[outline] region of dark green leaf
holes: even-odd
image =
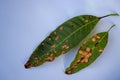
[[[28,68],[38,66],[44,63],[45,62],[49,61],[53,61],[54,59],[60,55],[65,53],[67,52],[80,43],[94,28],[97,23],[102,17],[98,17],[90,15],[81,15],[83,16],[78,16],[71,19],[67,21],[61,25],[49,35],[46,39],[41,42],[41,43],[33,52],[27,63],[25,64],[25,68]]]
[[[66,74],[72,74],[77,72],[82,69],[86,67],[95,61],[103,51],[107,43],[108,39],[108,31],[106,32],[102,32],[95,35],[87,40],[88,41],[85,40],[82,45],[78,51],[76,56],[74,60],[72,62],[70,66],[70,68],[69,66],[66,70]],[[112,28],[114,26],[113,24]]]

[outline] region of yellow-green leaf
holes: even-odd
[[[91,64],[92,63],[98,58],[103,51],[106,46],[106,45],[108,41],[108,32],[111,28],[106,32],[102,32],[97,34],[93,36],[87,40],[84,41],[77,53],[75,58],[72,62],[68,68],[67,68],[65,73],[67,74],[71,74],[75,73]],[[112,28],[114,26],[113,24]]]

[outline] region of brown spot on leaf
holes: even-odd
[[[44,59],[47,61],[53,61],[55,59],[53,57],[48,56],[48,57]]]
[[[89,53],[84,57],[87,58],[88,58],[92,56],[92,55],[93,54]]]
[[[68,49],[70,47],[67,45],[63,45],[62,48],[64,49]]]
[[[48,38],[49,42],[51,39],[52,38]]]
[[[63,30],[63,26],[60,26],[59,30]]]
[[[85,51],[84,52],[82,55],[83,56],[85,56],[89,53]]]
[[[58,40],[59,38],[59,36],[57,36],[56,35],[55,40]]]
[[[52,54],[51,52],[50,57],[53,57],[53,53]]]
[[[44,42],[42,42],[42,45],[44,45]]]
[[[93,16],[89,16],[89,18],[93,18]]]
[[[70,69],[75,69],[79,66],[76,65],[74,65],[70,67],[72,68]]]
[[[93,36],[97,39],[100,39],[101,37],[97,34]]]
[[[39,58],[37,57],[35,57],[35,64],[38,64],[39,62]]]
[[[81,50],[80,49],[78,53],[80,54],[83,54],[83,51]]]
[[[88,59],[84,59],[84,62],[87,63],[88,61]]]
[[[95,42],[96,40],[96,38],[94,36],[92,39],[92,42]]]
[[[51,36],[48,36],[48,40],[50,41],[51,40]]]
[[[57,34],[56,31],[52,32],[56,35]]]
[[[80,60],[78,60],[82,63],[87,63],[88,62],[90,57],[91,57],[92,54],[91,54],[90,50],[85,51],[79,50],[81,52],[79,52],[81,56]]]
[[[66,49],[69,49],[69,46],[66,46]]]
[[[51,48],[55,48],[56,45],[54,43],[51,47]]]
[[[80,63],[81,60],[79,59],[75,62]]]
[[[32,67],[32,64],[28,61],[24,66],[27,70],[29,68]]]
[[[72,71],[70,70],[65,72],[67,74],[72,74]]]
[[[97,40],[98,39],[102,38],[100,36],[96,36]]]
[[[65,54],[65,51],[62,51],[61,54]]]
[[[97,43],[99,42],[95,43],[95,46],[98,46],[99,43]]]
[[[36,57],[33,59],[37,60],[40,58]]]
[[[80,61],[82,62],[80,63],[84,63],[84,59]]]
[[[83,45],[86,44],[87,40],[86,39],[83,43]]]
[[[103,51],[103,49],[99,49],[99,51],[98,52],[102,53]]]
[[[88,46],[86,49],[87,52],[90,52],[91,50]]]

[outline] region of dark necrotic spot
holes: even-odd
[[[95,46],[98,46],[99,42],[97,42],[96,41]]]
[[[70,71],[65,71],[66,74],[72,74],[72,71],[68,70]]]
[[[29,61],[23,66],[27,69],[31,67],[32,67],[31,63]]]

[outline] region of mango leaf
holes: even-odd
[[[94,28],[98,21],[102,18],[109,16],[111,16],[111,14],[106,16],[100,17],[98,17],[90,15],[84,15],[75,17],[67,21],[62,24],[56,29],[52,32],[50,34],[46,39],[42,41],[40,45],[38,45],[38,46],[33,52],[29,59],[25,65],[25,68],[35,67],[40,65],[44,63],[44,62],[48,62],[52,61],[57,57],[62,54],[64,54],[73,48],[81,42]],[[112,15],[114,16],[113,13]]]
[[[102,32],[97,34],[93,36],[87,40],[85,40],[82,44],[82,45],[78,51],[75,58],[70,65],[66,70],[65,73],[67,74],[71,74],[75,73],[88,66],[96,60],[100,55],[103,51],[106,46],[106,45],[108,41],[108,31],[114,26],[116,25],[114,25],[106,32]]]

